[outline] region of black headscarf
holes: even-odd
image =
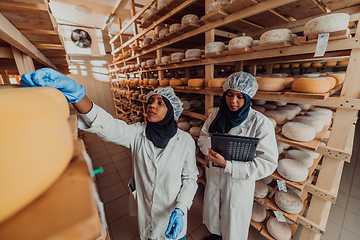
[[[162,98],[168,110],[163,120],[154,123],[149,121],[147,123],[145,133],[146,131],[146,136],[156,147],[161,148],[165,148],[165,147],[170,139],[176,134],[178,127],[178,126],[174,118],[174,111],[172,106],[169,100],[166,98],[162,96]],[[147,104],[149,104],[150,97],[149,99]]]
[[[250,96],[244,93],[242,93],[245,98],[245,102],[243,106],[238,110],[234,112],[230,110],[226,102],[226,96],[230,90],[228,90],[223,94],[219,110],[216,117],[215,118],[211,124],[209,128],[209,132],[212,133],[227,133],[231,130],[230,129],[239,125],[247,118],[250,108],[250,104],[251,100]]]

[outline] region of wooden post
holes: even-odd
[[[33,63],[32,58],[22,53],[17,49],[15,47],[11,46],[11,47],[16,64],[20,75],[22,75],[26,73],[35,71],[35,68]]]
[[[130,8],[132,17],[134,17],[136,15],[135,6],[134,0],[130,0]],[[134,36],[136,36],[138,34],[138,30],[136,21],[133,22]],[[139,41],[137,38],[135,41],[135,45],[138,46],[139,46]]]
[[[3,84],[11,84],[10,80],[6,71],[7,70],[2,70],[0,71],[1,79],[2,81],[0,83]]]
[[[236,62],[235,65],[235,72],[243,71],[243,61],[238,61],[240,62]]]

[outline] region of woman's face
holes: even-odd
[[[241,92],[233,90],[229,90],[227,93],[226,97],[225,97],[227,105],[231,111],[236,111],[240,109],[244,104],[245,102],[245,98]]]
[[[149,122],[158,122],[162,120],[163,120],[166,115],[168,109],[161,95],[159,94],[155,94],[150,97],[150,98],[146,109],[147,119]]]

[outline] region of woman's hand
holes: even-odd
[[[226,161],[223,156],[218,153],[214,151],[210,148],[208,148],[208,153],[209,151],[208,157],[210,161],[224,168],[225,168],[226,164]]]

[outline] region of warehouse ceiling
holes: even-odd
[[[51,11],[57,20],[58,24],[78,26],[94,27],[105,30],[104,29],[106,26],[106,22],[111,14],[115,14],[113,22],[109,31],[112,32],[119,32],[118,18],[120,18],[123,26],[131,19],[130,5],[129,0],[57,0],[50,0]],[[145,5],[149,0],[136,0],[135,3]],[[132,28],[128,28],[125,33],[132,33]],[[136,8],[136,11],[138,11],[142,8]]]

